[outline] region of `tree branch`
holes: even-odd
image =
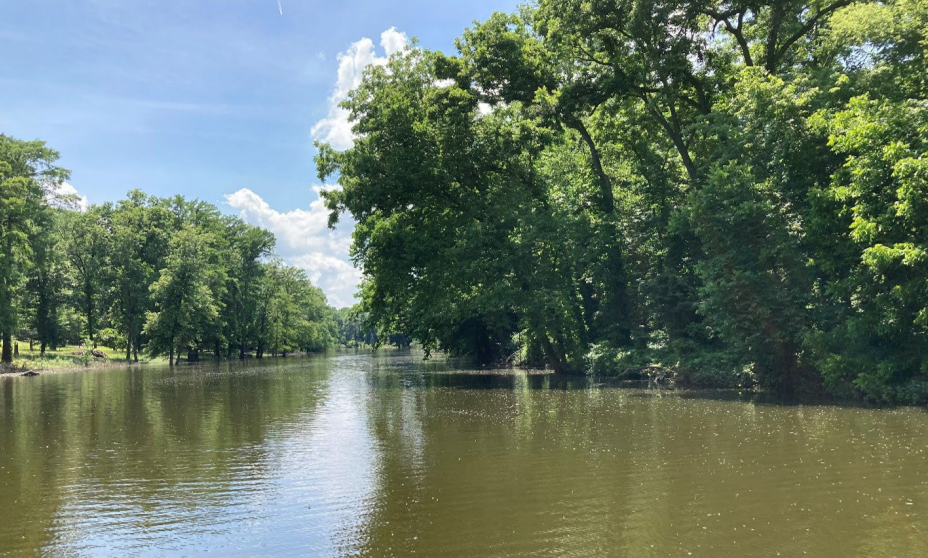
[[[850,5],[855,0],[839,0],[820,11],[806,22],[795,34],[788,38],[780,48],[775,51],[772,60],[768,55],[768,63],[767,70],[772,73],[779,62],[791,46],[806,34],[823,18],[827,15],[843,7]]]
[[[611,180],[603,168],[598,150],[592,137],[587,129],[580,119],[573,118],[568,121],[568,125],[579,133],[581,137],[588,147],[590,152],[593,169],[599,178],[603,201],[603,209],[605,213],[610,214],[614,212],[614,198]]]
[[[750,52],[749,46],[742,32],[743,19],[747,10],[742,11],[721,13],[711,9],[706,9],[705,13],[714,19],[718,23],[722,23],[730,34],[734,37],[740,48],[746,65],[749,66],[754,66],[754,62]],[[731,23],[730,17],[737,14],[738,18],[737,26]]]

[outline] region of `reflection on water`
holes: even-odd
[[[325,357],[159,369],[112,370],[0,379],[0,555],[190,555],[208,551],[221,556],[612,556],[928,556],[928,414],[918,409],[879,410],[835,407],[761,404],[739,397],[629,389],[587,380],[521,372],[460,370],[456,363],[440,360],[423,363],[417,353],[384,352],[377,355],[346,353]]]

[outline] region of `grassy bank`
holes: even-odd
[[[125,366],[129,364],[137,364],[120,357],[125,352],[102,346],[98,346],[96,350],[104,352],[105,358],[98,358],[88,354],[84,354],[84,346],[71,345],[60,347],[55,350],[47,349],[43,355],[37,347],[30,351],[27,343],[20,342],[18,355],[14,356],[12,367],[0,368],[0,373],[11,373],[29,371],[50,372],[55,371],[88,369],[112,366]],[[167,358],[140,358],[139,364],[159,363],[167,365]]]

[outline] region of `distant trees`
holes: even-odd
[[[303,271],[285,266],[273,255],[275,240],[270,232],[221,214],[213,205],[180,197],[154,198],[136,190],[119,202],[92,206],[85,211],[70,210],[66,199],[49,203],[69,173],[53,164],[59,155],[39,142],[24,142],[0,135],[0,286],[0,330],[3,340],[3,364],[11,363],[14,337],[39,343],[41,352],[67,343],[102,342],[124,353],[126,360],[138,361],[140,352],[168,357],[173,364],[184,358],[195,362],[204,350],[216,356],[281,355],[307,351],[319,351],[335,345],[338,333],[334,309],[330,308],[322,291],[311,284]]]
[[[302,270],[283,266],[276,262],[264,265],[263,274],[263,288],[265,295],[265,303],[262,309],[260,328],[261,332],[258,354],[270,353],[283,356],[300,350],[317,351],[336,343],[338,334],[336,314],[327,307],[322,291],[313,286]]]
[[[317,161],[321,179],[336,175],[341,187],[324,193],[333,223],[346,211],[357,221],[352,255],[364,270],[363,308],[378,333],[405,331],[423,345],[497,362],[516,352],[525,360],[565,371],[638,369],[648,363],[674,368],[678,380],[707,385],[757,384],[782,391],[822,387],[883,401],[928,402],[927,148],[928,3],[924,0],[791,2],[542,0],[516,14],[497,14],[465,31],[454,56],[413,47],[372,68],[346,102],[358,136],[352,148],[340,152],[322,144]]]
[[[339,345],[349,348],[354,348],[377,345],[379,340],[375,330],[368,323],[368,317],[359,304],[352,307],[339,309],[336,313],[335,318]]]

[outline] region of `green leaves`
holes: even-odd
[[[598,355],[634,355],[633,360],[677,363],[682,380],[729,385],[750,381],[789,391],[824,379],[836,391],[849,387],[877,398],[892,398],[897,386],[926,374],[926,252],[928,209],[924,68],[928,6],[923,0],[898,0],[882,3],[839,0],[772,2],[545,0],[516,14],[497,14],[463,32],[456,57],[415,49],[372,71],[348,101],[359,139],[344,153],[320,145],[320,176],[337,178],[342,187],[326,194],[333,225],[346,210],[357,222],[352,253],[365,272],[364,307],[378,331],[407,331],[425,345],[490,358],[522,344],[523,353],[561,370],[575,369],[592,347]]]
[[[22,288],[28,272],[32,266],[33,247],[31,241],[36,230],[49,210],[45,199],[46,191],[68,177],[68,171],[52,164],[58,159],[58,153],[46,147],[44,143],[39,141],[25,142],[0,134],[0,332],[3,338],[3,364],[10,364],[12,357],[11,338],[18,325],[19,305],[23,298]]]

